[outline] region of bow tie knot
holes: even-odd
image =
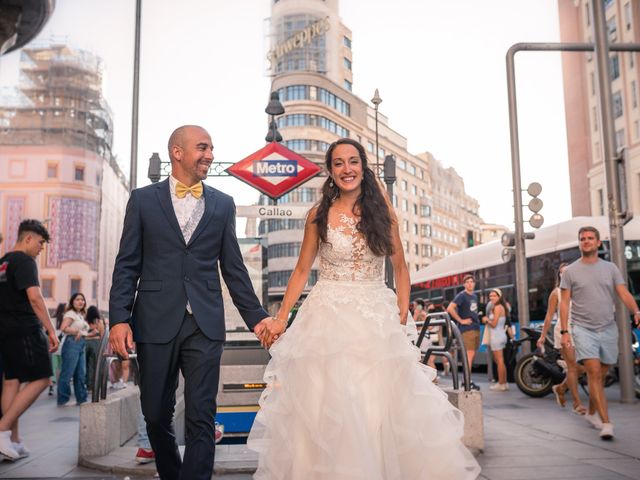
[[[192,186],[188,187],[184,184],[177,181],[175,189],[176,196],[180,199],[184,198],[187,194],[187,193],[191,194],[194,198],[198,199],[202,196],[203,190],[202,182],[199,182]]]

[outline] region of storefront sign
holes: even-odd
[[[326,17],[311,24],[302,30],[297,32],[286,40],[277,45],[267,53],[267,59],[273,64],[280,58],[291,51],[305,46],[311,43],[314,38],[323,34],[330,29],[329,17]]]
[[[236,213],[238,217],[257,218],[267,219],[271,218],[284,219],[305,219],[310,209],[310,206],[297,206],[285,205],[281,206],[275,205],[251,205],[249,206],[237,206],[237,211]]]

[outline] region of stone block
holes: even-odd
[[[484,436],[483,413],[482,397],[481,392],[474,390],[467,392],[463,390],[443,389],[448,396],[450,403],[460,410],[464,415],[465,422],[464,425],[464,432],[462,440],[465,446],[471,450],[476,455],[483,452],[484,448]]]

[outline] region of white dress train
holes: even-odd
[[[301,307],[291,327],[270,349],[272,357],[264,376],[267,387],[260,400],[260,407],[248,440],[248,447],[259,453],[258,468],[253,478],[260,480],[452,480],[477,478],[481,469],[473,456],[462,443],[464,415],[449,403],[446,395],[432,382],[436,371],[418,362],[421,354],[409,340],[399,321],[399,311],[395,294],[384,285],[382,277],[383,258],[375,256],[355,229],[354,219],[341,214],[339,225],[328,228],[328,241],[319,245],[320,278]]]

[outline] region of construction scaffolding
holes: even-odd
[[[63,44],[30,47],[22,50],[20,86],[9,91],[0,92],[0,145],[59,145],[77,147],[94,152],[114,164],[112,152],[113,134],[112,113],[102,94],[102,67],[100,58],[84,50],[75,49]]]

